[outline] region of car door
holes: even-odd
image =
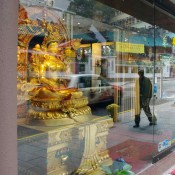
[[[79,76],[78,82],[78,86],[81,91],[82,91],[84,96],[88,97],[89,104],[93,104],[99,102],[100,97],[101,93],[100,90],[101,88],[98,80],[98,76],[94,75],[81,75],[83,76]]]
[[[102,80],[101,80],[99,75],[82,75],[84,76],[80,76],[78,81],[79,87],[83,93],[84,96],[88,97],[89,104],[93,104],[100,103],[100,102],[112,100],[113,96],[113,93],[112,86],[106,83],[107,84],[102,83]]]
[[[113,87],[114,86],[110,85],[108,79],[103,77],[99,77],[100,79],[101,88],[100,93],[101,91],[100,101],[103,102],[108,101],[112,101],[113,99],[114,92]]]

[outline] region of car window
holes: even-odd
[[[84,88],[95,87],[99,87],[99,84],[98,77],[94,76],[83,76],[79,78],[79,88]]]
[[[110,85],[107,78],[102,76],[98,77],[98,80],[102,81],[101,82],[101,86],[110,86]]]
[[[84,88],[91,87],[91,77],[90,76],[86,76],[84,77],[80,77],[79,80],[79,88]]]

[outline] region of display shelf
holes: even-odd
[[[100,117],[94,116],[93,115],[94,119],[88,122],[81,123],[77,123],[73,125],[54,127],[35,126],[27,125],[18,125],[18,148],[19,168],[19,172],[25,175],[29,173],[46,175],[65,174],[70,174],[75,171],[78,174],[96,172],[102,174],[100,167],[101,164],[105,164],[108,165],[112,163],[112,161],[109,157],[108,152],[106,146],[106,141],[109,130],[113,125],[112,119],[108,117]]]

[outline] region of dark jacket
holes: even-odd
[[[149,78],[145,77],[143,77],[142,83],[142,87],[140,87],[139,79],[136,79],[136,83],[135,90],[136,94],[135,107],[135,115],[140,114],[140,106],[141,104],[139,103],[143,103],[142,104],[146,102],[148,98],[151,99],[152,97],[152,84]],[[142,90],[142,94],[141,95],[140,90]],[[142,97],[142,100],[139,98]]]
[[[149,78],[148,78],[144,76],[142,80],[140,81],[142,81],[140,89],[142,89],[140,91],[140,95],[142,95],[145,99],[150,98],[152,98],[152,84]]]

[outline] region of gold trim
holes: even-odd
[[[56,110],[61,109],[62,106],[60,101],[56,100],[44,101],[36,101],[32,100],[31,103],[33,109],[38,110]]]
[[[26,123],[26,124],[36,126],[49,126],[47,127],[51,126],[49,127],[56,126],[64,126],[71,125],[75,124],[73,125],[80,123],[82,123],[93,120],[94,118],[94,116],[90,115],[79,115],[81,116],[76,116],[76,117],[72,119],[70,118],[54,119],[40,120],[36,120],[31,118],[27,118]]]
[[[83,107],[88,105],[88,98],[86,97],[81,97],[83,98],[75,99],[67,100],[63,101],[63,106],[66,106],[71,107],[69,106],[76,108],[78,108]]]
[[[63,112],[61,110],[59,111],[36,111],[32,109],[29,110],[29,118],[36,120],[42,120],[55,119],[59,119],[66,118],[71,119],[78,116],[83,115],[90,115],[91,113],[91,108],[88,106],[84,106],[86,107],[82,107],[77,109],[67,109],[67,111]]]

